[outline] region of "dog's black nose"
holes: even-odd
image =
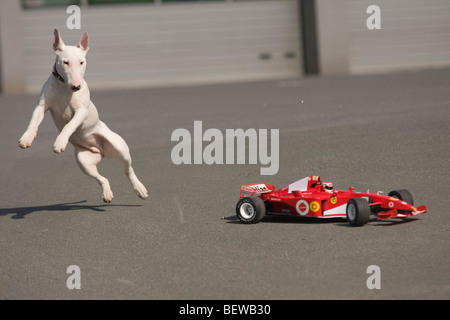
[[[81,86],[82,85],[77,85],[79,86],[71,86],[72,91],[74,91],[75,92],[80,90]]]

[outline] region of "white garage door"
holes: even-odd
[[[298,1],[294,0],[276,0],[272,1],[251,1],[157,5],[111,6],[90,6],[81,10],[81,30],[67,30],[66,21],[69,16],[64,9],[24,10],[23,15],[25,59],[28,65],[26,79],[27,92],[39,91],[43,83],[50,73],[54,58],[52,47],[52,35],[54,27],[58,27],[66,44],[76,44],[83,31],[88,31],[90,38],[90,48],[86,78],[91,89],[107,89],[236,81],[298,77],[302,75]]]
[[[378,73],[425,68],[450,67],[450,0],[442,0],[347,0],[346,5],[346,12],[349,25],[349,59],[350,73]],[[378,5],[381,10],[381,30],[369,30],[366,26],[366,20],[370,15],[366,13],[366,9],[371,5]]]

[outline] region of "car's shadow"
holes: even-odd
[[[106,211],[106,207],[140,207],[140,205],[100,204],[102,205],[86,205],[87,200],[82,200],[82,201],[67,203],[62,203],[49,205],[37,206],[20,207],[6,208],[0,208],[0,216],[4,216],[11,215],[11,219],[23,219],[28,215],[34,213],[46,211],[53,211],[60,212],[64,211],[83,210],[88,210],[92,211],[101,212]]]
[[[271,215],[266,215],[260,223],[278,223],[283,224],[287,223],[308,224],[319,224],[340,223],[347,223],[345,219],[334,218],[322,219],[311,217],[306,217],[290,215],[281,215],[269,214]],[[245,223],[241,222],[235,214],[234,216],[224,217],[223,219],[227,221],[227,223],[237,224],[241,224],[245,225]]]
[[[313,225],[334,224],[337,226],[354,228],[348,223],[346,219],[342,218],[329,218],[323,219],[321,218],[309,217],[281,215],[266,215],[260,223],[269,223],[292,224],[311,224]],[[369,220],[367,225],[376,226],[390,226],[408,223],[418,220],[418,218],[396,219],[378,220],[374,217]],[[234,215],[232,216],[222,218],[228,222],[226,223],[246,225],[245,223],[241,222],[237,216]]]

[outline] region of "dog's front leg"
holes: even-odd
[[[87,108],[78,108],[75,113],[72,119],[66,124],[57,137],[54,143],[52,148],[54,152],[58,154],[66,150],[67,145],[70,137],[77,129],[83,122],[87,117],[88,113]]]
[[[38,104],[34,110],[30,121],[27,129],[19,140],[19,146],[24,149],[29,148],[36,137],[39,126],[44,118],[44,115],[48,108],[46,107],[45,102],[43,98],[41,98]]]

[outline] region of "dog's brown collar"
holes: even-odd
[[[64,78],[62,78],[60,74],[57,72],[56,67],[56,63],[55,63],[53,68],[52,75],[56,77],[59,80],[64,83],[65,82]]]

